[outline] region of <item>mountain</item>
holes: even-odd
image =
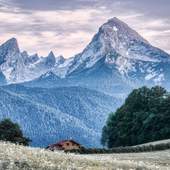
[[[170,55],[163,51],[155,47],[154,47],[126,24],[116,18],[113,18],[99,28],[99,32],[95,35],[90,43],[83,51],[83,52],[68,60],[67,64],[61,65],[55,73],[63,77],[75,77],[81,74],[91,74],[91,72],[98,72],[103,69],[108,70],[113,76],[105,81],[111,81],[116,84],[118,78],[120,85],[124,84],[129,85],[133,87],[143,84],[165,84],[169,85],[170,77]],[[96,64],[98,67],[98,63],[100,63],[100,68],[96,68]],[[115,81],[111,80],[115,76]]]
[[[9,40],[0,46],[0,64],[1,64],[7,61],[10,56],[14,56],[18,54],[19,52],[19,48],[17,42],[18,41],[14,38],[13,38]]]
[[[79,87],[68,87],[52,88],[48,89],[44,88],[34,88],[26,87],[18,85],[11,85],[7,86],[0,87],[0,119],[5,118],[11,118],[15,122],[19,123],[24,132],[24,134],[32,139],[32,146],[38,146],[43,147],[47,145],[62,139],[68,139],[72,138],[86,146],[100,146],[100,140],[101,130],[104,124],[109,113],[115,109],[120,105],[120,102],[112,97],[96,91],[83,88]]]
[[[64,58],[60,56],[59,57],[55,57],[53,53],[51,51],[47,57],[39,57],[38,54],[30,55],[25,51],[23,52],[20,51],[17,40],[14,38],[12,38],[0,46],[0,69],[5,76],[7,83],[18,83],[28,81],[35,79],[49,71],[50,71],[52,67],[55,67],[59,64],[64,62]]]
[[[77,85],[113,94],[119,92],[120,94],[124,92],[124,89],[128,91],[136,87],[143,85],[153,85],[158,84],[169,88],[170,82],[170,55],[163,51],[153,46],[136,32],[123,22],[117,18],[112,18],[100,27],[98,32],[86,48],[80,53],[69,59],[65,59],[61,56],[55,57],[52,51],[47,57],[30,56],[25,52],[21,53],[17,44],[17,40],[13,38],[0,46],[0,67],[7,80],[8,83],[19,83],[28,81],[32,81],[40,77],[48,72],[52,72],[59,77],[63,79],[64,86],[73,86]],[[122,89],[120,91],[116,88]]]
[[[152,46],[135,31],[129,27],[129,26],[118,19],[117,18],[113,18],[99,28],[99,32],[95,35],[90,43],[83,51],[83,52],[70,59],[67,64],[63,64],[63,66],[67,71],[64,70],[63,77],[80,72],[85,69],[91,68],[101,59],[105,58],[104,64],[116,67],[119,72],[123,75],[128,74],[128,71],[133,71],[133,66],[131,62],[147,62],[151,63],[170,62],[170,58],[168,54],[159,49]],[[62,66],[59,67],[62,68]]]
[[[34,80],[22,83],[19,84],[27,87],[33,87],[48,88],[63,87],[68,87],[72,86],[68,83],[68,85],[64,79],[62,79],[51,71],[48,72],[35,79]]]
[[[69,86],[79,86],[88,88],[96,90],[119,97],[124,97],[133,89],[145,85],[150,86],[157,85],[161,85],[169,89],[170,87],[170,55],[163,51],[157,48],[152,46],[148,41],[143,38],[135,31],[128,26],[128,25],[116,18],[112,18],[107,22],[100,27],[98,33],[94,36],[92,40],[86,48],[79,54],[74,57],[68,59],[61,63],[56,67],[51,69],[55,76],[60,77],[52,81],[50,77],[47,82],[48,76],[44,80],[41,76],[38,82],[36,78],[36,80],[24,85],[30,85],[37,87],[50,86],[48,87]]]
[[[45,65],[52,67],[55,65],[56,61],[56,59],[53,52],[51,51],[47,57],[45,61]]]

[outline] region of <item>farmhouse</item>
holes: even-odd
[[[73,140],[65,140],[61,141],[55,144],[50,145],[46,148],[52,151],[59,150],[67,150],[80,149],[81,145]]]

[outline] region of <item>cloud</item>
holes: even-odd
[[[32,53],[38,52],[41,55],[47,55],[49,51],[53,50],[57,56],[58,55],[62,54],[66,57],[70,57],[82,51],[92,38],[94,34],[98,31],[99,26],[114,16],[118,17],[128,24],[137,31],[154,45],[170,52],[170,16],[165,14],[167,7],[163,7],[161,6],[168,6],[170,3],[160,5],[160,0],[156,2],[152,0],[148,1],[145,0],[136,2],[136,0],[72,0],[68,1],[64,0],[63,1],[53,0],[31,0],[27,1],[19,0],[0,0],[0,21],[1,25],[0,30],[1,37],[0,42],[1,43],[12,37],[16,37],[19,41],[20,46],[22,50],[26,50]],[[159,6],[160,12],[162,8],[166,10],[162,10],[161,15],[157,17],[157,7]],[[151,1],[153,6],[148,10],[144,10]],[[166,0],[162,0],[162,2],[169,2]]]
[[[21,49],[25,49],[32,53],[38,52],[42,55],[46,55],[52,48],[57,55],[64,53],[65,56],[71,56],[79,52],[85,47],[85,43],[89,42],[91,38],[91,33],[95,30],[91,30],[88,22],[93,14],[97,14],[98,11],[89,9],[89,10],[83,9],[85,10],[65,11],[48,11],[44,12],[40,11],[36,11],[32,13],[22,13],[0,12],[0,19],[1,23],[0,32],[2,36],[0,41],[2,42],[11,37],[16,37],[19,41]]]
[[[64,0],[60,1],[62,0],[25,0],[27,1],[19,0],[8,0],[9,3],[7,4],[11,4],[11,6],[15,5],[16,6],[23,9],[30,10],[44,10],[48,11],[59,10],[72,10],[77,9],[90,7],[96,4],[97,0]]]

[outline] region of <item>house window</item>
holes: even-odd
[[[69,143],[66,143],[67,146],[69,146]]]

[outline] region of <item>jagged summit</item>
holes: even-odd
[[[36,53],[30,56],[31,57],[39,58],[39,55]]]
[[[18,45],[18,43],[16,39],[17,38],[12,38],[10,39],[4,43],[0,46],[0,64],[5,63],[3,62],[7,61],[7,59],[13,56],[17,56],[20,52]]]
[[[119,18],[115,17],[108,19],[108,22],[116,22],[123,23]]]
[[[56,58],[53,52],[51,51],[47,57],[46,58],[45,64],[48,66],[54,66],[56,61]]]
[[[11,38],[4,43],[5,44],[18,44],[17,40],[14,36],[13,38]]]
[[[103,25],[117,26],[120,27],[125,27],[128,28],[126,27],[130,28],[128,25],[121,20],[116,17],[114,17],[110,19],[105,23]]]
[[[98,33],[94,36],[92,40],[89,44],[83,51],[83,52],[75,56],[75,58],[69,60],[67,66],[65,63],[59,68],[59,72],[64,72],[61,74],[64,78],[66,75],[64,74],[70,74],[73,72],[80,72],[81,70],[93,67],[97,62],[103,58],[106,58],[106,62],[110,64],[110,63],[114,64],[117,59],[118,67],[128,67],[124,64],[126,64],[126,60],[127,58],[131,58],[141,60],[151,60],[150,56],[142,57],[147,53],[143,54],[142,50],[148,50],[148,47],[146,47],[150,44],[135,31],[122,21],[115,17],[109,20],[100,27]],[[140,55],[141,52],[141,57]]]
[[[47,56],[55,58],[55,56],[53,52],[54,51],[50,51],[49,55]]]
[[[3,44],[1,46],[2,49],[4,46],[4,50],[15,50],[15,52],[19,52],[20,51],[19,48],[18,43],[16,38],[12,38],[10,39]]]
[[[37,80],[50,79],[48,80],[55,79],[61,79],[51,71],[49,71],[39,77]]]
[[[61,77],[73,76],[89,69],[94,71],[96,68],[96,64],[100,62],[100,69],[104,68],[105,66],[117,73],[121,77],[127,82],[135,77],[141,77],[142,80],[151,80],[157,83],[162,82],[165,78],[165,73],[163,73],[164,68],[160,69],[162,63],[170,63],[170,56],[166,53],[158,48],[154,47],[134,30],[130,28],[127,24],[117,18],[112,18],[102,25],[99,29],[98,33],[94,36],[92,40],[86,48],[81,53],[70,59],[64,62],[64,64],[60,65],[57,72]],[[98,72],[100,70],[96,70]]]
[[[127,29],[131,29],[132,30],[127,24],[118,18],[116,17],[114,17],[110,19],[105,23],[102,25],[107,25],[114,26],[123,27]],[[133,29],[133,31],[134,31],[134,30]]]
[[[24,56],[28,56],[28,52],[27,51],[23,51],[21,54]]]
[[[66,60],[65,59],[63,55],[59,55],[58,58],[62,60]]]
[[[61,55],[57,57],[56,58],[56,64],[58,65],[59,64],[63,64],[64,63],[66,59]]]
[[[150,43],[141,36],[134,30],[131,28],[125,23],[119,19],[115,17],[111,19],[110,19],[100,27],[99,32],[99,33],[103,34],[102,33],[106,35],[104,36],[108,36],[108,37],[112,42],[113,40],[116,41],[116,39],[118,44],[118,41],[123,41],[122,44],[124,44],[126,43],[127,45],[131,43],[134,43],[134,41],[143,42],[148,44]]]

